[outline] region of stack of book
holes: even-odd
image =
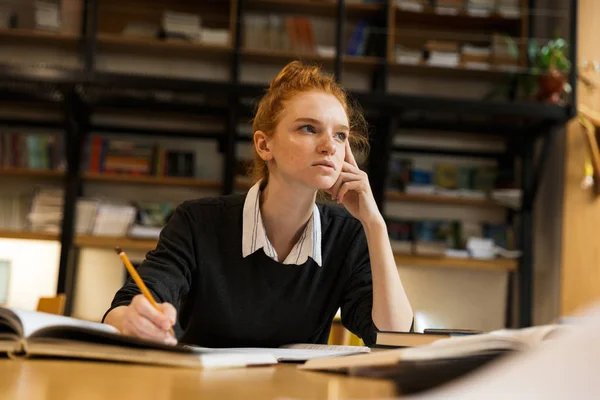
[[[465,0],[435,0],[436,5],[435,8],[436,13],[444,15],[456,15],[460,13],[464,8],[465,4]]]
[[[59,234],[63,215],[63,188],[41,187],[35,190],[31,203],[30,209],[27,215],[27,228],[32,231],[52,233]]]
[[[425,45],[425,49],[428,53],[428,63],[434,66],[451,67],[455,67],[458,65],[460,58],[459,44],[454,41],[448,41],[428,40]]]
[[[395,3],[397,7],[401,10],[413,12],[423,12],[427,6],[431,5],[431,0],[396,0]]]
[[[518,55],[518,49],[511,48],[511,46],[509,42],[506,38],[499,34],[494,34],[492,37],[492,59],[494,64],[506,68],[511,68],[517,66],[519,62]],[[518,39],[512,39],[518,47],[519,42]]]
[[[505,18],[519,18],[521,15],[521,0],[496,0],[496,10],[499,14]]]
[[[493,12],[495,8],[495,0],[467,0],[466,10],[469,15],[480,17],[486,17],[490,16]]]
[[[399,64],[418,65],[422,62],[423,58],[423,53],[422,49],[418,48],[412,48],[400,45],[397,45],[395,53],[396,57],[396,62]]]
[[[201,22],[201,17],[196,14],[187,13],[168,10],[163,13],[162,18],[162,25],[161,25],[164,37],[168,39],[182,39],[188,41],[196,42],[201,40],[201,31],[202,27]]]
[[[461,59],[465,67],[473,68],[486,69],[490,67],[491,50],[490,46],[475,45],[469,44],[465,44],[462,46]]]

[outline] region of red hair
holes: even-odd
[[[335,96],[343,107],[350,122],[350,133],[349,137],[350,145],[353,151],[367,151],[369,146],[367,135],[367,123],[357,106],[350,105],[345,91],[341,85],[334,80],[332,76],[323,73],[317,65],[304,64],[299,61],[293,61],[286,65],[272,81],[266,93],[260,100],[253,122],[252,131],[262,131],[268,136],[273,135],[284,111],[284,102],[288,101],[298,94],[310,91],[321,91]],[[255,149],[254,154],[254,160],[251,170],[251,176],[255,182],[261,179],[266,181],[268,177],[268,168]]]

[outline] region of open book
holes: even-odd
[[[267,351],[239,352],[230,351],[218,352],[191,348],[184,346],[173,346],[120,334],[114,327],[104,324],[85,321],[73,318],[44,313],[0,308],[0,354],[7,354],[10,358],[27,357],[55,357],[112,361],[196,368],[226,368],[277,364],[277,358]]]
[[[516,352],[535,347],[542,342],[550,340],[569,328],[569,325],[545,325],[521,329],[504,329],[481,334],[446,338],[442,338],[424,346],[387,350],[376,351],[369,354],[353,355],[341,358],[330,358],[310,360],[298,368],[310,370],[324,370],[348,372],[361,368],[389,366],[393,366],[405,362],[421,362],[475,358],[491,354]]]
[[[368,347],[358,346],[333,346],[314,344],[294,344],[277,348],[208,348],[181,344],[173,346],[120,334],[115,328],[109,325],[44,313],[0,308],[0,354],[6,354],[10,357],[64,357],[177,366],[209,368],[246,366],[275,364],[279,362],[302,362],[311,359],[349,355],[371,351]]]

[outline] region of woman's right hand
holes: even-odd
[[[105,318],[104,323],[114,326],[123,334],[161,342],[173,345],[177,343],[177,339],[169,332],[176,320],[176,310],[170,303],[164,303],[158,304],[163,313],[157,311],[143,295],[139,294],[134,297],[129,305],[117,307],[110,311]]]

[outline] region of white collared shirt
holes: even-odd
[[[260,208],[260,187],[261,181],[258,181],[248,192],[244,203],[243,214],[243,225],[242,250],[244,258],[262,248],[265,254],[272,259],[279,262],[276,251],[267,237],[263,223]],[[316,204],[313,205],[313,213],[297,243],[294,246],[290,253],[282,263],[300,265],[305,263],[310,256],[320,267],[322,265],[321,242],[321,228],[320,213]]]

